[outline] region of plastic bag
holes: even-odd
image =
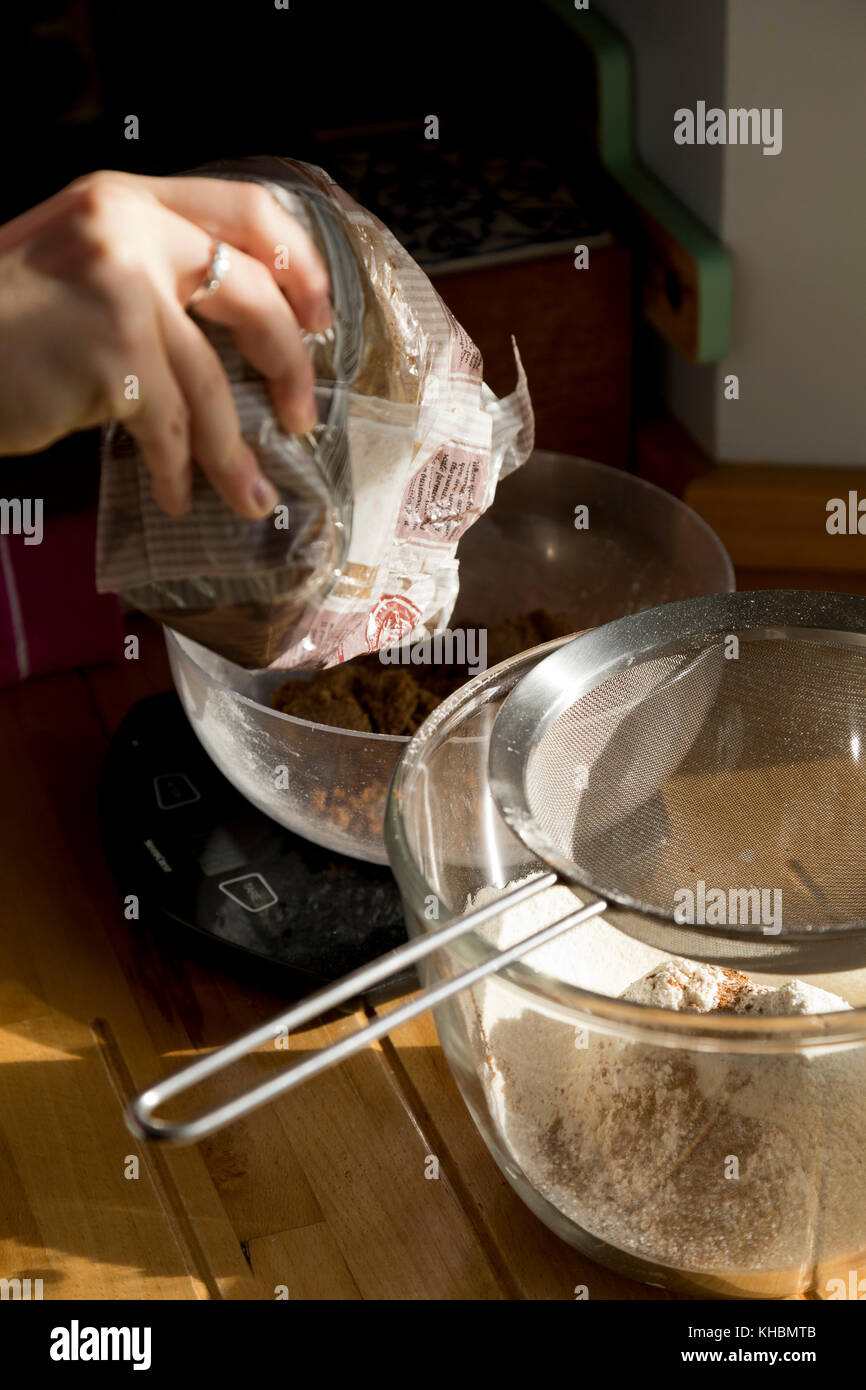
[[[515,350],[518,383],[514,394],[499,402],[483,383],[480,353],[438,297],[428,279],[382,223],[359,206],[319,168],[273,157],[222,162],[196,171],[198,175],[260,181],[307,230],[325,259],[331,279],[335,327],[326,335],[305,335],[315,370],[319,426],[305,438],[286,434],[273,414],[265,383],[241,357],[226,329],[196,320],[223,359],[245,438],[281,496],[275,515],[253,522],[232,513],[197,469],[192,509],[182,518],[167,517],[151,498],[149,475],[133,438],[115,423],[104,434],[97,554],[97,586],[248,669],[322,667],[407,640],[424,640],[447,623],[458,589],[457,541],[491,503],[498,479],[528,458],[534,437],[527,385]]]

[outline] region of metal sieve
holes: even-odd
[[[135,1134],[172,1143],[194,1142],[344,1058],[589,918],[606,911],[616,926],[667,953],[767,971],[828,971],[866,959],[866,599],[849,595],[768,591],[695,598],[629,616],[578,637],[542,661],[508,694],[490,735],[490,786],[504,821],[550,869],[499,898],[380,958],[146,1091],[129,1106],[128,1121]],[[260,1046],[314,1020],[557,881],[560,877],[593,896],[580,909],[465,972],[433,985],[391,1013],[212,1110],[178,1124],[154,1118],[153,1110]]]
[[[661,950],[730,965],[748,965],[766,970],[832,969],[866,955],[866,598],[845,595],[769,591],[715,596],[673,604],[615,621],[569,643],[530,671],[505,701],[490,736],[490,787],[506,822],[528,847],[569,882],[609,902],[615,925]]]

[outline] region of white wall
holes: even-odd
[[[630,39],[636,60],[638,144],[643,161],[721,238],[733,256],[735,289],[732,349],[724,364],[696,369],[668,352],[667,389],[671,407],[708,451],[721,459],[856,465],[866,462],[866,5],[859,0],[646,0],[597,0],[597,7]],[[752,146],[677,146],[673,140],[673,111],[680,106],[694,107],[699,97],[709,105],[783,108],[783,149],[775,158]],[[726,402],[721,391],[725,374],[740,376],[740,400]]]
[[[711,229],[718,227],[722,213],[723,150],[719,147],[677,146],[673,141],[673,112],[679,107],[694,107],[699,98],[715,106],[724,104],[725,31],[727,0],[598,0],[598,4],[590,3],[628,39],[633,49],[636,86],[635,116],[638,148],[645,165]]]

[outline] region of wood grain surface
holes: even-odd
[[[866,469],[743,462],[731,463],[712,461],[673,417],[664,415],[647,420],[639,429],[636,446],[637,473],[676,494],[703,517],[722,540],[736,568],[739,588],[798,588],[866,593],[866,535],[828,533],[828,505],[834,499],[841,500],[859,523],[856,503],[866,498]],[[849,506],[849,493],[857,496],[853,508]]]

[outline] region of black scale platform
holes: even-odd
[[[174,951],[178,949],[296,999],[353,970],[407,939],[399,894],[390,869],[332,853],[290,833],[252,806],[217,769],[193,733],[174,692],[151,697],[134,706],[113,738],[101,773],[99,819],[103,848],[122,895],[137,894],[141,924],[156,934],[169,933]],[[416,986],[414,970],[371,992],[370,1002],[397,997]]]

